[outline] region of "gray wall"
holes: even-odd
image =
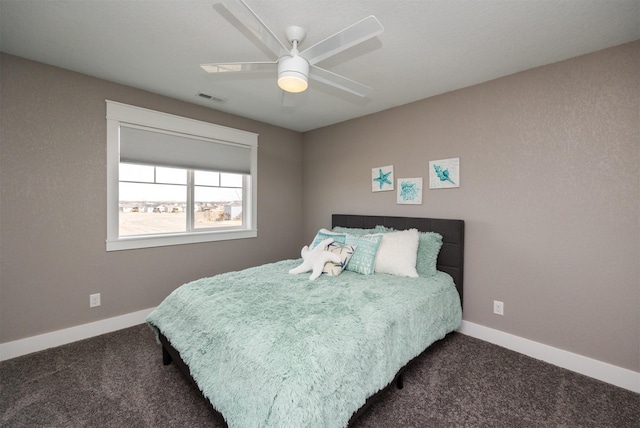
[[[640,372],[640,129],[640,76],[638,72],[640,41],[474,86],[305,134],[303,156],[304,243],[310,241],[317,228],[329,226],[332,212],[456,218],[466,220],[464,319],[475,323]],[[425,177],[422,206],[396,205],[396,192],[371,192],[370,168],[393,164],[395,177]],[[459,189],[427,190],[428,160],[460,157],[461,185]],[[502,317],[492,314],[493,300],[505,301],[505,313]]]
[[[6,342],[153,307],[176,287],[189,280],[299,255],[299,236],[302,228],[301,181],[302,134],[79,74],[3,54],[1,68],[0,235],[0,342]],[[259,133],[258,202],[258,238],[221,242],[113,252],[105,252],[106,226],[106,99]],[[101,292],[102,306],[89,309],[89,296]]]
[[[640,43],[637,42],[496,80],[308,133],[301,134],[11,56],[2,55],[0,161],[0,343],[156,306],[176,286],[195,278],[299,255],[300,246],[310,241],[317,228],[330,226],[330,215],[335,212],[461,218],[467,221],[465,320],[640,372],[640,175],[639,84]],[[105,249],[106,225],[105,98],[259,133],[259,237],[255,239],[107,253]],[[370,168],[394,164],[396,177],[427,177],[428,160],[461,157],[461,188],[425,191],[422,206],[396,206],[396,192],[371,193]],[[102,292],[102,307],[88,309],[88,294]],[[505,301],[505,316],[499,317],[492,314],[493,299]]]

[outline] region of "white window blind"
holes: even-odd
[[[120,125],[120,161],[132,163],[221,172],[244,174],[251,174],[251,147],[240,144],[196,138],[187,135]]]

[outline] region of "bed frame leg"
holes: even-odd
[[[172,363],[172,357],[164,346],[162,346],[163,364],[164,365],[168,365]]]
[[[396,383],[397,389],[403,389],[404,385],[403,373],[402,373],[397,376]]]

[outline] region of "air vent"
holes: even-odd
[[[209,100],[215,102],[219,103],[223,103],[227,101],[227,99],[226,98],[214,96],[209,94],[203,93],[202,94],[201,92],[197,94],[198,97]]]

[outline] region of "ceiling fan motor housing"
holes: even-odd
[[[282,89],[289,92],[302,92],[306,90],[308,86],[309,63],[303,58],[297,55],[292,56],[284,56],[279,59],[278,64],[278,86]]]

